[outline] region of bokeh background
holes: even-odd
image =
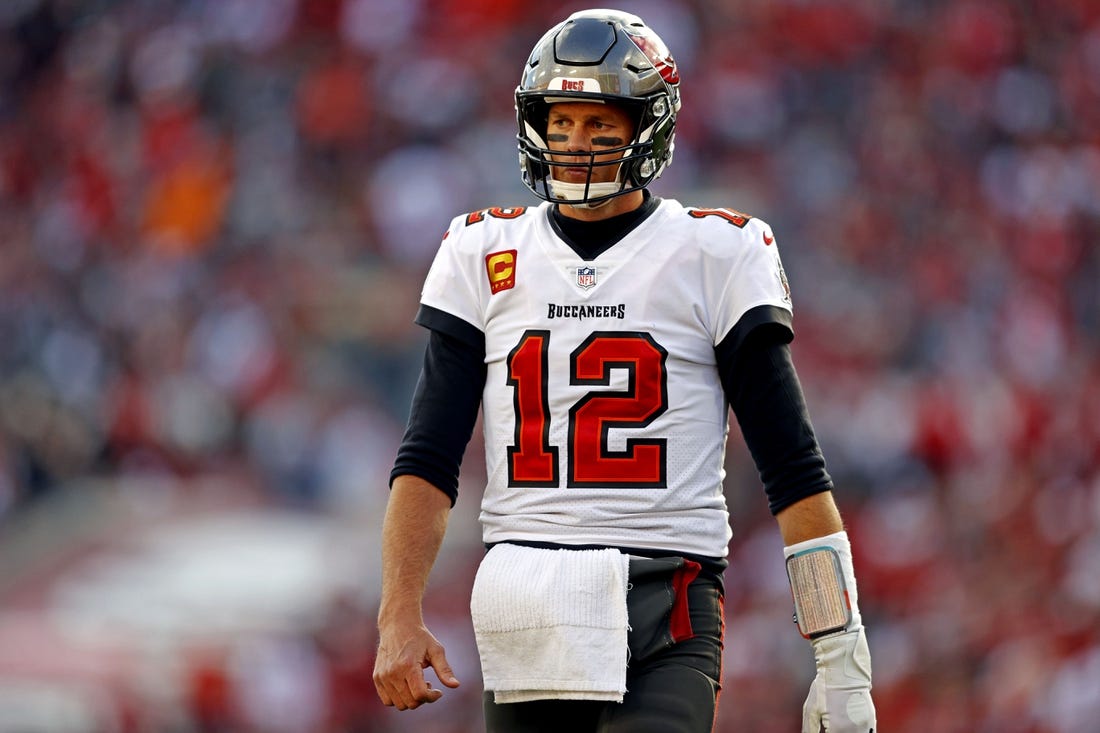
[[[412,322],[421,282],[450,217],[477,208],[535,203],[518,180],[511,95],[528,51],[545,29],[582,5],[534,0],[4,0],[0,19],[0,733],[469,733],[481,727],[479,671],[468,620],[468,591],[479,555],[480,436],[468,448],[460,497],[426,605],[463,685],[435,705],[402,714],[380,707],[371,684],[378,585],[378,539],[390,467],[419,367],[424,335]],[[674,163],[653,190],[693,205],[734,207],[769,220],[781,245],[796,307],[794,354],[855,547],[864,616],[872,646],[880,729],[894,733],[1054,733],[1100,729],[1100,5],[1092,0],[655,0],[623,3],[661,33],[681,65],[684,98]],[[793,732],[814,665],[793,624],[778,535],[736,427],[729,447],[727,493],[734,519],[720,731]]]

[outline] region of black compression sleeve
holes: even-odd
[[[722,384],[762,480],[772,515],[805,497],[833,489],[833,485],[811,423],[800,383],[792,361],[789,346],[789,331],[766,327],[758,327],[735,349],[719,347],[717,351]]]
[[[413,398],[408,425],[390,476],[391,485],[396,476],[407,474],[419,476],[449,495],[453,507],[457,497],[459,467],[475,425],[486,376],[483,345],[469,342],[433,329],[430,334],[422,369]]]

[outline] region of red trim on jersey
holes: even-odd
[[[689,216],[699,219],[709,216],[717,216],[724,219],[731,224],[739,228],[743,228],[753,215],[748,214],[728,208],[693,208],[688,210]]]

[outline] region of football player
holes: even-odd
[[[577,12],[545,33],[526,61],[515,96],[522,179],[542,204],[468,212],[452,220],[425,281],[416,321],[431,333],[405,436],[396,458],[383,531],[383,579],[375,683],[383,703],[406,711],[442,697],[423,674],[429,666],[445,687],[459,686],[442,647],[423,622],[422,599],[457,493],[460,459],[482,410],[487,477],[480,517],[487,551],[475,579],[471,610],[483,673],[488,731],[711,731],[721,683],[723,574],[731,532],[723,491],[724,455],[732,406],[783,539],[798,629],[812,643],[817,672],[803,710],[804,732],[868,733],[875,728],[870,662],[848,541],[791,357],[792,305],[774,234],[768,223],[733,209],[689,207],[646,189],[672,161],[680,92],[679,68],[663,42],[639,17],[614,10]]]

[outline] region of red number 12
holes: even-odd
[[[665,488],[667,484],[667,440],[662,438],[628,438],[620,452],[609,449],[610,430],[646,427],[668,409],[666,360],[668,352],[647,334],[640,332],[594,332],[570,354],[569,385],[584,386],[610,386],[612,369],[626,369],[629,382],[625,390],[590,390],[569,409],[567,486],[573,488],[605,486],[628,488]],[[550,413],[548,391],[549,330],[527,330],[508,357],[508,384],[514,388],[515,429],[514,442],[507,450],[510,487],[555,487],[560,485],[558,448],[550,444]]]

